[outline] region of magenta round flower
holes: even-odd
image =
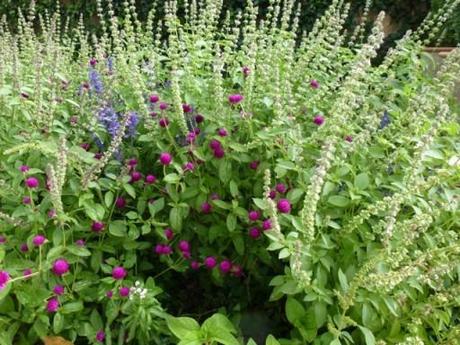
[[[325,118],[321,115],[316,115],[318,116],[315,116],[313,120],[314,124],[319,125],[317,126],[321,126],[325,121]]]
[[[30,204],[31,204],[31,198],[29,196],[25,196],[24,198],[23,196],[23,202],[22,200],[23,204],[27,205]]]
[[[145,178],[145,183],[148,184],[152,184],[156,182],[156,177],[153,175],[147,175]]]
[[[318,81],[316,80],[311,80],[310,82],[310,86],[314,89],[320,88],[318,87],[320,86]]]
[[[97,59],[95,58],[91,58],[89,62],[89,63],[93,68],[97,63]]]
[[[262,222],[262,229],[265,231],[270,230],[272,227],[272,223],[270,219],[267,219]]]
[[[172,160],[172,156],[171,154],[167,152],[164,152],[160,154],[160,158],[159,159],[161,164],[163,165],[167,165],[171,164]]]
[[[276,192],[275,190],[271,190],[269,194],[270,199],[275,199],[276,197]]]
[[[56,215],[56,210],[54,209],[50,209],[47,214],[49,218],[54,218]]]
[[[138,181],[142,179],[142,175],[141,173],[137,171],[133,171],[131,174],[131,181],[129,182],[133,182],[133,183]]]
[[[32,243],[36,246],[40,246],[44,244],[46,240],[46,238],[42,235],[37,235],[33,238]]]
[[[249,163],[249,168],[253,170],[257,170],[258,167],[260,163],[258,160],[256,160]]]
[[[118,208],[124,208],[126,205],[126,200],[122,197],[118,197],[115,202],[115,206]]]
[[[197,134],[193,131],[187,134],[186,139],[187,143],[192,144],[196,139]]]
[[[164,255],[168,255],[172,254],[172,250],[171,246],[164,244],[162,247],[162,253],[160,254]]]
[[[79,239],[75,241],[75,243],[76,245],[81,247],[84,246],[85,246],[85,241],[83,239]]]
[[[0,291],[5,288],[10,279],[10,276],[8,272],[6,271],[0,271]]]
[[[103,330],[99,330],[96,334],[96,340],[100,342],[103,342],[105,339],[105,332]]]
[[[122,287],[119,289],[119,293],[121,297],[125,297],[129,296],[130,289],[127,287]]]
[[[205,202],[201,205],[201,209],[202,213],[208,214],[211,213],[212,209],[212,205],[207,202]]]
[[[223,260],[220,264],[219,267],[222,273],[228,273],[230,270],[232,266],[232,265],[231,261],[227,260]]]
[[[165,117],[163,118],[161,118],[158,123],[159,123],[160,127],[163,127],[164,128],[168,127],[169,124],[169,120]]]
[[[25,165],[21,165],[19,168],[20,171],[24,173],[28,171],[29,171],[30,167],[29,169],[29,166]]]
[[[198,270],[200,266],[199,262],[195,260],[193,261],[191,261],[190,265],[191,269],[196,270]]]
[[[53,264],[52,269],[53,273],[58,276],[61,276],[68,272],[70,267],[68,262],[64,259],[57,259]]]
[[[198,135],[201,133],[201,129],[197,127],[195,129],[194,127],[194,132],[197,136]]]
[[[60,285],[55,285],[53,289],[53,293],[59,296],[64,294],[65,290],[64,286]]]
[[[149,99],[151,103],[157,103],[159,100],[160,99],[158,95],[154,94],[153,94],[151,95],[150,95]]]
[[[166,110],[168,108],[168,104],[164,102],[161,102],[159,106],[160,110]]]
[[[47,304],[46,308],[48,313],[53,313],[57,312],[57,311],[59,307],[59,302],[57,298],[51,298],[47,303]]]
[[[182,252],[183,257],[188,260],[191,259],[191,253],[187,251],[183,251],[185,252]]]
[[[243,271],[241,266],[239,265],[232,265],[231,272],[235,277],[241,277],[243,275]]]
[[[212,193],[210,198],[212,199],[210,200],[219,200],[220,198],[218,194],[216,193]]]
[[[110,290],[106,292],[106,297],[110,299],[113,297],[113,292],[114,291]]]
[[[204,120],[204,116],[200,114],[198,114],[195,116],[195,120],[198,124],[203,122]]]
[[[245,77],[249,76],[249,75],[251,72],[250,68],[246,66],[245,66],[243,67],[242,68],[242,72]]]
[[[284,199],[280,199],[277,204],[277,206],[278,210],[282,213],[290,213],[291,209],[291,205],[289,201],[290,200]]]
[[[228,96],[228,101],[232,104],[237,104],[241,102],[244,98],[242,95],[238,94],[233,94]]]
[[[248,215],[249,220],[255,222],[253,221],[257,221],[260,217],[260,213],[258,211],[254,210],[253,210],[249,212]]]
[[[212,256],[207,256],[204,261],[204,265],[209,269],[210,269],[214,268],[217,264],[217,260]]]
[[[28,268],[28,269],[23,270],[23,276],[26,277],[30,276],[33,272],[32,269]]]
[[[163,253],[163,246],[165,245],[161,244],[157,244],[154,249],[155,253],[159,255],[162,255]]]
[[[183,169],[185,171],[193,171],[194,169],[194,164],[192,162],[188,162],[184,164]]]
[[[22,243],[20,246],[20,251],[24,253],[29,251],[28,245],[26,243]]]
[[[220,159],[224,157],[225,153],[224,149],[221,147],[220,147],[215,150],[214,151],[214,157],[218,159]]]
[[[345,138],[346,141],[351,143],[353,141],[353,137],[351,135],[347,135]]]
[[[256,227],[254,227],[250,229],[248,234],[249,234],[250,237],[254,239],[258,239],[260,237],[261,233],[260,229]]]
[[[121,280],[125,278],[127,274],[127,273],[126,269],[120,266],[117,266],[113,268],[112,273],[112,277],[117,280]]]
[[[190,244],[189,242],[185,240],[181,240],[179,243],[178,247],[180,251],[185,252],[189,252],[190,250]]]
[[[210,141],[209,146],[212,150],[216,150],[220,148],[222,148],[221,142],[218,140],[216,139],[214,139]]]
[[[193,110],[191,105],[187,104],[182,104],[182,108],[184,113],[189,113],[193,111],[191,110]]]
[[[227,130],[224,128],[220,128],[217,130],[217,134],[222,137],[226,137],[228,134]]]
[[[172,240],[174,236],[174,233],[172,229],[168,228],[167,228],[164,230],[164,234],[165,236],[168,240]]]
[[[286,185],[282,183],[278,183],[275,188],[278,193],[283,194],[287,191],[287,189]]]
[[[101,232],[104,228],[104,223],[97,221],[93,221],[91,227],[92,231],[97,232]]]
[[[129,158],[128,165],[130,167],[135,167],[138,163],[137,159],[135,158],[131,158],[130,160]]]
[[[81,146],[80,147],[84,149],[85,151],[89,151],[90,149],[90,144],[88,143],[83,143],[79,145]]]
[[[0,236],[0,244],[2,244],[6,243],[7,240],[5,236],[1,235]]]
[[[29,188],[37,188],[39,186],[39,182],[37,178],[33,177],[30,177],[25,180],[26,187],[27,186]]]

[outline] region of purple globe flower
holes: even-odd
[[[228,96],[228,101],[232,104],[237,104],[241,102],[244,98],[242,95],[238,94],[233,94]]]
[[[160,254],[164,255],[168,255],[172,254],[172,250],[171,246],[164,244],[162,247],[162,253]]]
[[[204,265],[209,269],[210,269],[214,268],[217,264],[217,260],[212,256],[207,256],[204,261]]]
[[[168,240],[172,240],[174,236],[174,233],[172,229],[168,228],[167,228],[164,230],[164,234],[165,236]]]
[[[106,292],[106,297],[110,299],[113,297],[113,291],[110,290]]]
[[[92,225],[91,226],[92,231],[97,232],[97,233],[102,231],[103,230],[105,226],[104,223],[97,221],[93,221]]]
[[[53,273],[58,276],[61,276],[68,272],[70,267],[68,262],[64,259],[57,259],[53,264],[52,269]]]
[[[321,126],[325,122],[325,118],[321,115],[316,115],[318,116],[315,116],[313,120],[314,124],[318,125],[316,126]]]
[[[47,303],[46,308],[48,313],[56,313],[59,308],[59,302],[57,298],[51,298]]]
[[[31,200],[33,200],[28,196],[23,197],[23,201],[22,199],[23,204],[27,205],[31,204]]]
[[[351,135],[347,135],[345,138],[346,141],[351,143],[353,141],[353,137]]]
[[[105,332],[103,330],[99,330],[96,334],[96,340],[99,342],[103,342],[105,339]]]
[[[218,159],[220,159],[224,157],[225,153],[224,149],[221,147],[217,148],[213,153],[214,153],[214,157]]]
[[[167,152],[164,152],[160,154],[160,158],[159,159],[161,164],[166,166],[167,165],[171,164],[172,160],[172,156],[171,154]]]
[[[161,127],[165,128],[168,127],[169,123],[169,120],[165,117],[158,120],[160,121],[158,122],[160,126]]]
[[[258,167],[260,163],[258,160],[256,160],[249,163],[249,168],[253,170],[257,170]]]
[[[282,183],[278,183],[275,188],[278,193],[283,194],[287,191],[287,189],[286,185]]]
[[[32,242],[34,245],[38,247],[39,246],[43,245],[45,243],[46,239],[43,235],[37,235],[33,238]]]
[[[124,208],[126,205],[126,200],[122,197],[118,197],[115,202],[115,206],[118,208]]]
[[[133,183],[138,181],[142,179],[142,175],[141,173],[137,171],[133,171],[131,174],[131,181],[129,181]]]
[[[217,130],[217,134],[222,137],[226,137],[228,134],[227,130],[224,128],[220,128]]]
[[[39,186],[39,182],[37,178],[33,177],[30,177],[25,180],[26,187],[27,186],[29,188],[37,188]]]
[[[210,141],[209,146],[212,150],[216,150],[220,148],[222,148],[221,142],[218,140],[214,139]]]
[[[257,221],[260,217],[260,213],[258,211],[254,210],[253,210],[249,212],[248,215],[249,220],[255,222],[253,221]]]
[[[201,209],[202,213],[207,214],[211,213],[212,209],[212,205],[207,202],[205,202],[201,205]]]
[[[269,194],[270,199],[275,199],[276,197],[276,192],[275,190],[271,190]]]
[[[20,246],[20,251],[24,253],[29,251],[28,245],[26,243],[22,243]]]
[[[65,290],[64,286],[60,285],[55,285],[53,289],[53,293],[59,296],[64,294]]]
[[[231,271],[232,275],[234,275],[236,277],[241,277],[243,275],[243,271],[241,266],[239,265],[233,265]]]
[[[0,236],[0,244],[3,244],[7,242],[7,238],[5,236],[1,235]]]
[[[137,159],[135,158],[131,158],[130,160],[129,158],[128,165],[128,166],[132,168],[133,167],[135,167],[138,163]]]
[[[75,241],[75,243],[76,245],[81,247],[85,246],[85,241],[83,239],[79,239]]]
[[[147,175],[145,178],[145,183],[148,184],[152,184],[156,182],[156,177],[153,175]]]
[[[167,103],[163,102],[161,102],[159,106],[160,110],[165,110],[167,109],[169,105]]]
[[[194,169],[194,164],[192,162],[188,162],[184,164],[183,169],[185,171],[193,171]]]
[[[242,66],[242,72],[245,77],[249,76],[251,72],[250,68],[248,66],[244,66],[243,68]]]
[[[232,264],[230,260],[224,260],[220,263],[219,267],[222,273],[227,273],[231,270]]]
[[[194,260],[195,261],[191,261],[190,265],[191,269],[196,270],[198,270],[200,266],[200,263],[198,261]]]
[[[203,122],[204,120],[204,116],[200,114],[198,114],[195,116],[195,120],[198,124]]]
[[[9,281],[10,280],[10,276],[8,272],[6,271],[0,271],[0,291],[4,289]]]
[[[262,229],[265,231],[270,230],[272,227],[272,223],[270,219],[267,219],[262,222]]]
[[[19,168],[20,171],[24,173],[28,171],[29,171],[30,167],[29,169],[29,166],[25,165],[21,165]]]
[[[191,144],[195,142],[197,134],[193,131],[194,132],[189,132],[186,137],[186,140],[188,144]]]
[[[151,95],[150,95],[149,99],[151,103],[157,103],[159,100],[160,99],[158,95],[154,94],[153,94]]]
[[[182,108],[184,113],[189,113],[193,111],[191,110],[193,110],[191,105],[187,104],[182,104]]]
[[[117,266],[113,268],[112,273],[112,277],[116,280],[121,280],[125,278],[127,274],[127,273],[126,269],[120,266]]]
[[[28,276],[32,275],[33,272],[32,269],[28,268],[28,269],[23,270],[23,275],[24,277],[28,277]]]
[[[190,250],[190,244],[189,242],[185,240],[181,240],[179,243],[178,247],[180,251],[185,252],[189,252]]]
[[[50,209],[47,214],[49,218],[53,218],[56,217],[56,210],[54,209]]]
[[[250,229],[248,233],[250,237],[254,239],[258,239],[260,237],[261,233],[260,229],[258,227],[254,227]]]
[[[280,199],[277,204],[277,206],[278,210],[282,213],[290,213],[291,209],[291,205],[289,201],[290,200],[284,199]]]
[[[93,67],[97,64],[97,60],[96,58],[92,58],[89,60],[89,64]]]
[[[318,81],[316,80],[311,80],[310,82],[310,86],[314,89],[320,88],[319,87],[320,85]]]
[[[119,293],[121,297],[125,297],[129,296],[130,290],[128,287],[122,287],[119,289]]]

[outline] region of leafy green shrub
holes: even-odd
[[[299,35],[299,10],[292,1],[270,3],[264,21],[257,21],[258,9],[250,2],[241,14],[221,16],[222,1],[190,2],[184,11],[186,21],[179,21],[176,1],[165,2],[165,17],[156,17],[154,6],[145,25],[139,23],[134,2],[126,4],[124,20],[115,16],[110,1],[105,9],[98,5],[102,35],[89,37],[82,25],[72,30],[62,25],[59,13],[42,18],[38,35],[34,30],[34,10],[19,21],[14,35],[3,21],[0,33],[0,153],[0,220],[0,344],[33,344],[48,334],[60,335],[76,343],[191,344],[299,344],[450,344],[458,338],[458,271],[460,254],[458,205],[459,191],[458,106],[450,96],[460,71],[460,50],[453,50],[435,75],[427,74],[431,63],[421,52],[423,42],[449,18],[435,15],[427,19],[419,30],[407,34],[377,67],[370,64],[383,41],[382,12],[365,38],[365,27],[351,43],[344,27],[351,5],[335,0],[308,35]],[[262,311],[271,323],[264,335],[241,331],[249,315]],[[458,3],[451,0],[441,13],[452,13]]]

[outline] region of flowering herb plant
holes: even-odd
[[[36,34],[34,6],[18,20],[18,35],[11,33],[3,20],[0,26],[0,148],[0,335],[0,344],[33,344],[49,334],[59,335],[77,344],[317,344],[449,344],[459,337],[460,321],[457,313],[459,284],[459,137],[458,107],[451,95],[460,71],[460,50],[453,50],[435,74],[427,74],[431,62],[420,52],[460,3],[448,0],[440,12],[431,14],[417,31],[408,33],[377,67],[371,63],[384,38],[382,12],[367,33],[363,22],[351,36],[342,29],[350,8],[344,1],[334,0],[308,35],[297,32],[301,7],[293,1],[271,0],[265,20],[258,20],[258,8],[249,0],[243,12],[221,16],[222,1],[185,2],[185,18],[179,18],[177,1],[166,1],[165,13],[157,14],[154,6],[145,25],[138,21],[134,1],[125,3],[124,21],[119,22],[110,1],[97,3],[102,35],[89,38],[82,24],[72,30],[60,20],[59,10],[50,17],[39,17],[40,29]]]

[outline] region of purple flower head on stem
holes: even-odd
[[[223,260],[219,265],[220,271],[225,274],[226,273],[227,273],[231,270],[232,264],[230,260]]]
[[[75,243],[76,245],[81,247],[85,246],[85,241],[83,239],[79,239],[75,241]]]
[[[163,102],[161,102],[159,106],[160,110],[161,110],[163,111],[167,109],[169,105],[167,103]]]
[[[178,247],[181,252],[189,252],[190,250],[190,244],[189,242],[185,240],[181,240],[179,243]]]
[[[164,117],[165,118],[161,118],[158,123],[159,123],[160,127],[166,128],[167,126],[168,128],[169,122],[168,118]]]
[[[151,94],[153,95],[150,95],[149,100],[152,103],[157,103],[160,99],[161,98],[157,95],[155,94]]]
[[[118,197],[115,202],[115,206],[118,208],[124,208],[126,205],[126,200],[122,197]]]
[[[104,229],[105,226],[103,222],[97,221],[93,221],[91,227],[92,231],[99,233],[100,232]]]
[[[51,298],[47,303],[46,308],[48,313],[56,313],[59,308],[59,302],[57,298]]]
[[[243,68],[242,66],[242,72],[245,77],[248,77],[250,75],[251,71],[249,67],[248,66],[244,66]]]
[[[310,86],[314,89],[320,88],[319,87],[320,85],[318,81],[316,80],[311,80],[310,82]]]
[[[325,120],[324,116],[320,115],[316,115],[318,116],[315,116],[313,120],[314,124],[317,124],[315,125],[320,126],[324,124]]]
[[[97,62],[96,58],[91,58],[89,61],[90,66],[94,67],[97,63]]]
[[[53,289],[53,292],[54,294],[59,296],[64,294],[65,290],[64,286],[60,285],[55,285]]]
[[[47,214],[49,218],[53,218],[56,217],[56,210],[54,209],[50,209]]]
[[[7,242],[7,238],[5,236],[1,235],[0,236],[0,244],[3,244]]]
[[[149,176],[148,174],[145,178],[145,183],[148,184],[152,184],[156,182],[156,178],[155,176],[150,174]]]
[[[198,270],[200,266],[200,263],[198,261],[194,260],[195,261],[191,261],[190,265],[191,269],[196,270]]]
[[[216,139],[214,139],[210,141],[209,146],[212,150],[216,150],[223,147],[222,146],[222,145],[220,141]]]
[[[53,264],[52,269],[53,273],[58,276],[61,276],[68,272],[70,267],[68,262],[64,259],[57,259]]]
[[[289,201],[290,200],[284,199],[280,199],[277,204],[278,211],[282,213],[290,213],[291,209],[291,205]]]
[[[353,141],[353,137],[351,135],[347,135],[345,138],[346,141],[351,143]]]
[[[110,299],[113,297],[113,292],[114,291],[110,290],[106,292],[106,297]]]
[[[192,162],[188,162],[184,164],[183,169],[185,171],[193,171],[194,169],[194,164]]]
[[[211,213],[212,211],[212,206],[210,203],[206,202],[205,202],[201,205],[201,209],[202,213],[207,214]]]
[[[260,163],[260,161],[256,160],[249,163],[249,168],[253,170],[257,170],[258,167]]]
[[[213,153],[215,158],[220,159],[224,157],[225,156],[225,152],[223,148],[221,147],[218,148],[213,151]]]
[[[133,182],[137,182],[142,179],[142,174],[138,171],[133,171],[131,174],[131,178],[130,182],[135,183]]]
[[[197,124],[202,123],[204,120],[204,116],[200,114],[198,114],[195,116],[195,120]]]
[[[171,164],[172,160],[172,156],[171,154],[167,152],[164,152],[160,154],[160,158],[159,159],[161,164],[166,166],[170,164]]]
[[[286,185],[282,183],[278,183],[275,188],[278,193],[282,194],[286,193],[287,189]]]
[[[171,228],[167,228],[164,230],[164,234],[167,239],[168,240],[172,240],[174,237],[174,233],[172,229]]]
[[[96,334],[96,339],[97,341],[102,343],[103,341],[104,343],[105,337],[105,332],[103,330],[99,330]]]
[[[184,113],[189,113],[193,111],[193,109],[191,105],[187,104],[182,104],[182,108]]]
[[[6,271],[0,271],[0,291],[4,289],[9,281],[10,280],[10,276],[8,272]]]
[[[29,196],[25,196],[22,201],[24,205],[25,204],[27,205],[31,204],[31,198]]]
[[[33,177],[30,177],[25,180],[25,183],[27,187],[32,189],[33,188],[37,188],[39,186],[39,182],[37,178]]]
[[[45,243],[46,239],[43,235],[37,235],[33,238],[32,242],[34,245],[38,247],[39,246],[43,245]]]
[[[129,295],[130,289],[127,287],[122,287],[119,289],[119,293],[121,297],[128,297]]]
[[[29,251],[28,245],[26,243],[22,243],[20,246],[20,251],[24,253]]]
[[[241,102],[244,98],[242,95],[238,94],[233,94],[228,96],[228,101],[232,104],[237,104]]]
[[[24,173],[30,170],[29,166],[25,165],[21,165],[19,168],[20,171]]]
[[[267,219],[262,222],[262,229],[265,231],[270,230],[272,227],[272,221],[269,219]]]
[[[220,128],[217,130],[217,134],[222,137],[226,137],[228,134],[227,130],[224,128]]]
[[[112,273],[112,277],[116,280],[121,280],[125,278],[127,274],[127,273],[126,269],[120,266],[117,266],[113,268]]]
[[[33,272],[32,269],[28,268],[29,269],[25,269],[23,272],[23,276],[25,277],[29,277]]]
[[[253,222],[257,221],[260,217],[260,212],[256,211],[257,210],[253,210],[249,212],[248,215],[249,220]]]
[[[217,260],[212,256],[207,256],[204,261],[204,265],[209,269],[213,269],[217,264]]]
[[[258,227],[254,227],[250,229],[248,233],[250,237],[254,239],[258,239],[260,237],[261,233],[260,229]]]

